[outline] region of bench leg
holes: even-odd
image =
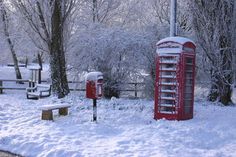
[[[42,113],[42,120],[53,120],[53,114],[52,110],[43,110]]]
[[[41,97],[35,96],[30,96],[27,94],[26,93],[27,99],[30,99],[37,100]]]
[[[62,116],[68,115],[68,108],[60,108],[59,111],[59,115],[64,115]]]

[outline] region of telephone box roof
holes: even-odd
[[[156,52],[159,54],[174,53],[190,52],[193,53],[196,47],[194,42],[191,40],[187,38],[181,37],[168,37],[161,40],[157,43],[157,48]]]
[[[188,42],[190,42],[194,44],[195,46],[195,43],[191,40],[187,38],[183,37],[168,37],[166,38],[165,38],[157,42],[157,46],[162,43],[169,42],[175,42],[180,44],[183,45]]]

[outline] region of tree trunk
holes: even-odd
[[[54,1],[54,8],[52,16],[52,36],[50,52],[50,66],[51,70],[52,86],[53,93],[57,95],[59,97],[57,98],[62,98],[66,96],[69,92],[69,88],[67,79],[66,70],[65,54],[64,50],[63,35],[63,24],[62,19],[61,2],[58,0]]]
[[[97,15],[98,17],[97,8],[97,0],[93,0],[93,9],[92,7],[93,11],[93,21],[95,24],[97,18],[98,21]]]
[[[231,42],[229,41],[231,41],[230,37],[226,37],[222,36],[220,39],[220,48],[222,49],[220,53],[220,64],[219,69],[213,70],[215,71],[211,73],[212,81],[210,92],[208,96],[208,99],[211,101],[216,101],[218,97],[219,101],[225,105],[228,105],[232,103],[231,97],[232,95],[232,87],[231,87],[233,83],[233,62],[232,60],[233,56],[232,51],[233,50],[229,49]]]
[[[234,0],[233,3],[233,14],[232,29],[232,38],[231,38],[232,40],[231,45],[233,53],[233,67],[234,77],[233,82],[234,80],[234,85],[236,88],[236,44],[235,46],[236,40],[236,1]]]
[[[19,68],[18,63],[17,57],[15,52],[13,43],[11,41],[10,37],[8,37],[7,41],[10,48],[11,53],[12,55],[14,66],[16,77],[16,79],[22,79],[21,73]]]
[[[38,82],[40,85],[42,81],[41,76],[41,71],[43,70],[42,61],[42,54],[41,56],[39,52],[37,55],[38,59],[38,63],[40,67],[38,75]]]
[[[211,69],[211,74],[210,72],[211,78],[211,85],[210,90],[208,96],[208,100],[210,101],[214,101],[212,102],[216,101],[219,95],[219,90],[217,84],[219,84],[218,81],[218,79],[216,75],[215,76],[216,72],[213,70],[215,69]]]
[[[213,73],[215,74],[212,74],[211,86],[210,91],[208,95],[208,100],[211,101],[216,101],[218,98],[219,102],[220,102],[224,104],[224,105],[228,105],[232,103],[231,97],[232,95],[232,90],[231,86],[233,79],[233,75],[228,73],[229,74],[225,74],[219,73],[219,71],[215,72]],[[232,64],[232,62],[230,61],[227,63]],[[232,73],[232,70],[231,71]]]
[[[17,57],[15,52],[14,45],[11,40],[11,38],[9,32],[9,23],[7,13],[4,7],[1,8],[2,18],[4,30],[4,34],[6,38],[8,44],[12,55],[14,66],[16,77],[16,79],[22,79],[21,73],[19,68],[18,63]],[[3,1],[1,0],[0,1],[1,6],[3,6]]]
[[[232,92],[233,76],[233,64],[232,59],[233,57],[232,50],[223,50],[221,53],[223,59],[222,66],[222,72],[223,72],[221,76],[222,79],[220,85],[222,85],[218,88],[221,89],[219,95],[219,101],[223,103],[224,105],[228,105],[232,103],[231,96],[232,96]],[[222,44],[226,47],[230,47],[230,43],[224,43]],[[230,37],[226,37],[229,38],[230,40]]]

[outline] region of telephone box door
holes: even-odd
[[[193,117],[193,109],[194,97],[194,93],[195,71],[195,56],[193,55],[189,55],[183,54],[183,75],[181,76],[185,77],[182,79],[184,80],[182,85],[183,89],[183,97],[182,101],[184,101],[180,104],[184,105],[182,107],[182,114],[185,118],[189,119]]]

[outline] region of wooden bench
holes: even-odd
[[[38,99],[43,97],[47,97],[51,95],[51,85],[41,84],[36,84],[36,86],[34,87],[30,87],[26,88],[26,93],[27,99]]]
[[[72,106],[71,105],[65,104],[58,104],[54,105],[46,105],[41,107],[42,111],[42,120],[53,120],[53,110],[57,110],[58,108],[59,112],[59,115],[63,115],[64,116],[68,115],[68,108]]]

